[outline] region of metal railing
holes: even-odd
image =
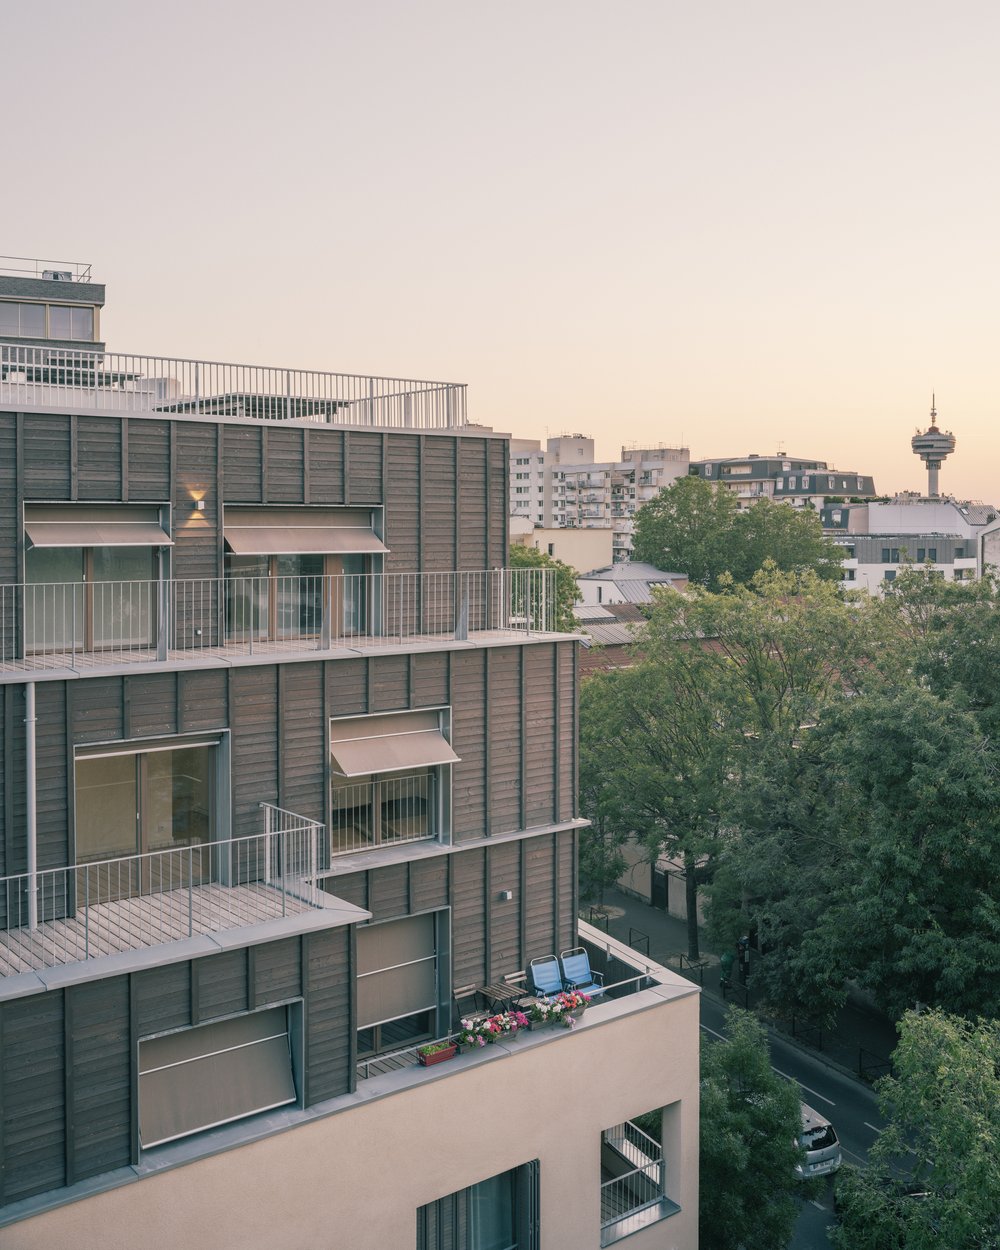
[[[602,1137],[602,1146],[611,1152],[618,1172],[618,1165],[627,1169],[601,1184],[601,1223],[602,1233],[631,1216],[663,1199],[665,1188],[665,1167],[661,1145],[630,1120],[605,1131]]]
[[[78,262],[0,255],[0,274],[19,277],[41,279],[45,273],[50,272],[70,275],[69,281],[78,282],[91,282],[91,264]]]
[[[308,886],[322,855],[326,831],[320,824],[265,806],[265,833],[248,837],[189,845],[165,850],[0,878],[0,976],[28,969],[37,970],[250,925],[314,907]]]
[[[192,580],[68,583],[31,583],[0,586],[0,673],[152,662],[200,653],[224,656],[395,646],[410,638],[467,639],[471,633],[493,631],[527,634],[556,630],[554,570],[533,568],[460,572],[218,578]]]
[[[415,774],[399,776],[390,775],[367,782],[339,784],[334,787],[331,820],[331,855],[348,854],[377,845],[393,845],[434,838],[435,776],[433,770]]]
[[[456,428],[467,424],[465,384],[381,377],[90,350],[0,343],[0,403],[34,407],[45,406],[166,413],[197,416],[223,416],[282,421],[294,420],[378,428],[431,429]]]

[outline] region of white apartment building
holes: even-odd
[[[614,561],[627,560],[631,554],[633,521],[636,510],[689,471],[690,454],[687,448],[623,446],[620,461],[595,462],[593,440],[582,435],[572,434],[548,438],[544,452],[538,440],[511,440],[510,497],[511,517],[527,517],[533,524],[547,528],[611,529]]]

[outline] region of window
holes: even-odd
[[[0,334],[12,337],[47,338],[85,342],[94,342],[95,307],[80,304],[68,305],[48,305],[41,303],[21,303],[0,301]]]
[[[919,563],[924,563],[926,559],[926,549],[921,547],[917,548],[916,557],[916,561]]]
[[[842,571],[842,580],[849,581],[854,581],[856,578],[856,570],[852,569],[847,569]]]
[[[883,580],[887,582],[893,582],[896,578],[897,575],[895,570],[890,569],[885,572]]]
[[[75,861],[79,864],[176,849],[207,847],[214,835],[216,751],[220,740],[174,740],[78,747],[75,756],[75,816],[76,850]],[[189,861],[185,871],[208,872],[209,862],[199,854]],[[159,861],[164,875],[171,871],[165,858]]]
[[[160,550],[173,544],[162,526],[158,506],[92,505],[25,505],[25,649],[31,653],[71,650],[96,650],[122,646],[153,645],[156,639]]]
[[[394,921],[360,926],[357,931],[357,1002],[358,1054],[363,1057],[403,1048],[436,1035],[441,982],[438,957],[439,938],[437,913],[427,913]],[[442,913],[440,924],[444,926],[446,922]]]
[[[547,553],[550,557],[554,557],[554,543],[547,543]]]
[[[844,547],[845,553],[845,558],[850,559],[855,559],[855,545],[848,545]]]
[[[937,551],[936,547],[932,547],[928,549],[928,557],[929,561],[933,563],[937,561]]]
[[[277,1007],[139,1041],[139,1130],[141,1146],[146,1149],[297,1101],[291,1053],[288,1007]]]
[[[368,627],[374,588],[370,574],[387,550],[375,531],[371,509],[279,508],[246,508],[227,506],[224,517],[227,636],[268,640],[316,637],[326,628],[336,638],[364,633]]]
[[[883,547],[881,550],[881,563],[889,563],[891,556],[891,550],[887,547]]]
[[[471,1186],[420,1208],[417,1213],[417,1250],[533,1250],[539,1243],[539,1164],[536,1160]]]
[[[331,854],[339,854],[439,836],[446,830],[450,785],[450,765],[458,760],[444,734],[447,711],[435,710],[333,720],[331,724]]]

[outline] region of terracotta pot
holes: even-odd
[[[418,1052],[418,1061],[421,1066],[432,1066],[452,1058],[457,1052],[457,1045],[451,1045],[428,1054]]]

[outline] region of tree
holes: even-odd
[[[555,571],[555,587],[554,622],[556,630],[573,633],[577,631],[577,624],[572,607],[581,597],[576,583],[577,572],[570,566],[533,547],[514,544],[509,549],[509,563],[511,569],[545,569]],[[539,596],[529,591],[523,591],[515,580],[513,591],[515,598],[523,593],[529,598],[533,609],[537,613]]]
[[[725,1021],[729,1042],[708,1041],[702,1049],[699,1240],[702,1250],[768,1250],[787,1245],[794,1227],[801,1184],[793,1170],[802,1157],[797,1141],[801,1126],[798,1090],[771,1070],[766,1036],[760,1023],[750,1014],[732,1006]]]
[[[686,573],[691,583],[717,591],[732,583],[746,585],[768,561],[782,572],[796,573],[811,571],[831,582],[840,578],[841,553],[838,547],[823,535],[818,516],[812,509],[796,509],[763,497],[741,512],[735,494],[693,476],[680,478],[637,511],[633,541],[634,556],[665,570]]]
[[[582,831],[580,841],[579,878],[581,899],[603,901],[605,889],[615,883],[624,871],[626,863],[622,848],[631,831],[625,827],[619,793],[621,759],[608,748],[609,709],[616,700],[619,680],[616,670],[608,673],[595,673],[583,681],[580,692],[579,795],[581,810],[591,823],[589,828]]]
[[[870,1150],[868,1170],[845,1169],[836,1188],[841,1221],[831,1240],[841,1250],[995,1250],[1000,1244],[1000,1025],[997,1021],[965,1021],[936,1011],[908,1012],[900,1023],[900,1041],[894,1053],[894,1074],[878,1084],[880,1106],[889,1123]]]
[[[657,568],[686,574],[691,583],[715,588],[721,575],[729,570],[730,539],[738,508],[737,498],[727,490],[717,490],[710,484],[694,476],[680,477],[636,512],[633,538],[633,558],[651,563]]]

